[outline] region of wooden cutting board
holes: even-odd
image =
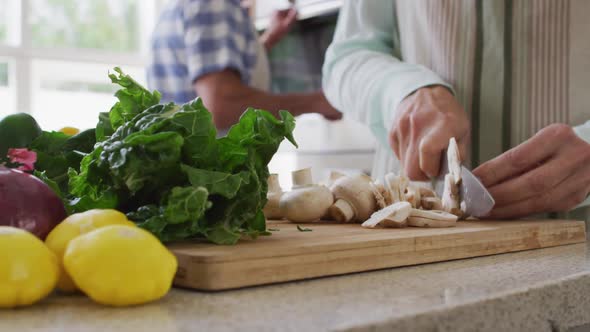
[[[300,226],[313,230],[304,232],[298,230],[295,224],[283,222],[269,222],[269,229],[274,229],[271,236],[261,237],[254,241],[245,239],[234,246],[222,246],[210,244],[180,243],[170,247],[178,259],[179,267],[174,283],[178,286],[204,290],[220,290],[357,272],[473,257],[585,242],[585,222],[565,220],[532,220],[528,221],[479,221],[459,222],[457,227],[442,229],[410,228],[398,229],[366,229],[357,224],[312,223]]]

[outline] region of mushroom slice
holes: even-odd
[[[432,189],[420,186],[419,188],[418,186],[420,193],[420,195],[422,198],[427,197],[436,197],[436,194]]]
[[[408,219],[408,226],[421,227],[440,228],[447,227],[454,227],[458,219],[456,215],[451,214],[444,211],[434,210],[426,210],[412,209],[410,215]]]
[[[383,194],[384,190],[382,191],[380,187],[384,187],[383,186],[373,182],[371,182],[370,185],[377,204],[378,209],[382,209],[386,207],[388,205],[385,198]]]
[[[393,203],[405,200],[405,192],[409,182],[408,178],[404,176],[399,176],[393,173],[390,173],[385,176],[385,181],[386,187],[389,191],[391,195]]]
[[[466,203],[463,199],[460,204],[460,210],[461,214],[460,218],[463,219],[465,219],[470,216],[467,216],[466,213],[467,206],[466,208]]]
[[[452,172],[445,175],[444,181],[444,185],[442,201],[443,210],[458,216],[462,215],[460,208],[459,188],[455,181]]]
[[[375,185],[380,192],[383,197],[385,201],[385,206],[388,206],[394,203],[392,198],[391,193],[384,185],[378,182],[375,182]]]
[[[442,202],[440,198],[436,197],[422,197],[421,200],[421,207],[426,210],[443,210]]]
[[[447,150],[447,157],[449,173],[453,175],[455,184],[459,184],[461,181],[461,159],[458,146],[456,141],[454,137],[451,137],[449,143]]]
[[[411,185],[409,185],[406,190],[405,196],[405,200],[411,203],[412,207],[415,208],[419,208],[421,205],[421,197],[419,188],[415,186]]]
[[[368,228],[374,228],[378,225],[386,226],[391,227],[405,227],[408,218],[412,210],[411,204],[407,202],[397,202],[387,207],[372,214],[370,218],[363,223],[362,226]]]

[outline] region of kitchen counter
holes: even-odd
[[[318,330],[377,331],[393,330],[406,331],[499,331],[576,331],[584,331],[582,325],[590,323],[590,247],[588,243],[440,263],[370,272],[237,290],[212,293],[175,289],[159,302],[131,308],[110,308],[95,304],[83,296],[54,295],[34,306],[25,309],[0,311],[0,331],[162,331],[223,331],[228,330],[259,331],[271,330],[314,331]]]

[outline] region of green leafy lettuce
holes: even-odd
[[[77,212],[95,208],[114,208],[128,213],[129,218],[164,241],[171,241],[194,238],[204,238],[217,244],[235,244],[244,234],[253,237],[267,233],[262,209],[266,202],[268,170],[267,165],[285,137],[295,145],[292,134],[295,124],[294,118],[287,111],[281,111],[278,119],[268,112],[251,108],[247,109],[225,137],[218,138],[211,114],[199,98],[183,105],[159,104],[160,96],[157,91],[150,92],[115,67],[116,74],[110,75],[112,81],[123,88],[115,94],[119,101],[108,112],[100,115],[98,124],[88,141],[65,137],[56,133],[45,133],[32,145],[39,154],[42,174],[46,182],[52,181],[59,187],[70,211]]]

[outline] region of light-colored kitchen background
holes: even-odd
[[[110,83],[107,74],[111,67],[120,66],[140,82],[145,84],[150,35],[159,13],[168,0],[0,0],[0,117],[17,112],[31,113],[45,130],[57,130],[67,125],[82,129],[92,127],[96,124],[98,113],[109,109],[115,101],[113,94],[116,87]],[[316,180],[322,180],[334,169],[350,172],[368,172],[371,168],[375,141],[366,127],[350,119],[329,123],[319,115],[309,114],[298,118],[295,133],[299,146],[297,150],[284,143],[269,166],[271,172],[279,172],[281,184],[290,188],[290,170],[312,166]],[[338,11],[342,0],[298,0],[299,21],[289,35],[269,53],[274,92],[310,91],[320,88],[323,54],[331,39]],[[256,0],[256,26],[261,30],[267,26],[272,11],[289,5],[288,0]]]

